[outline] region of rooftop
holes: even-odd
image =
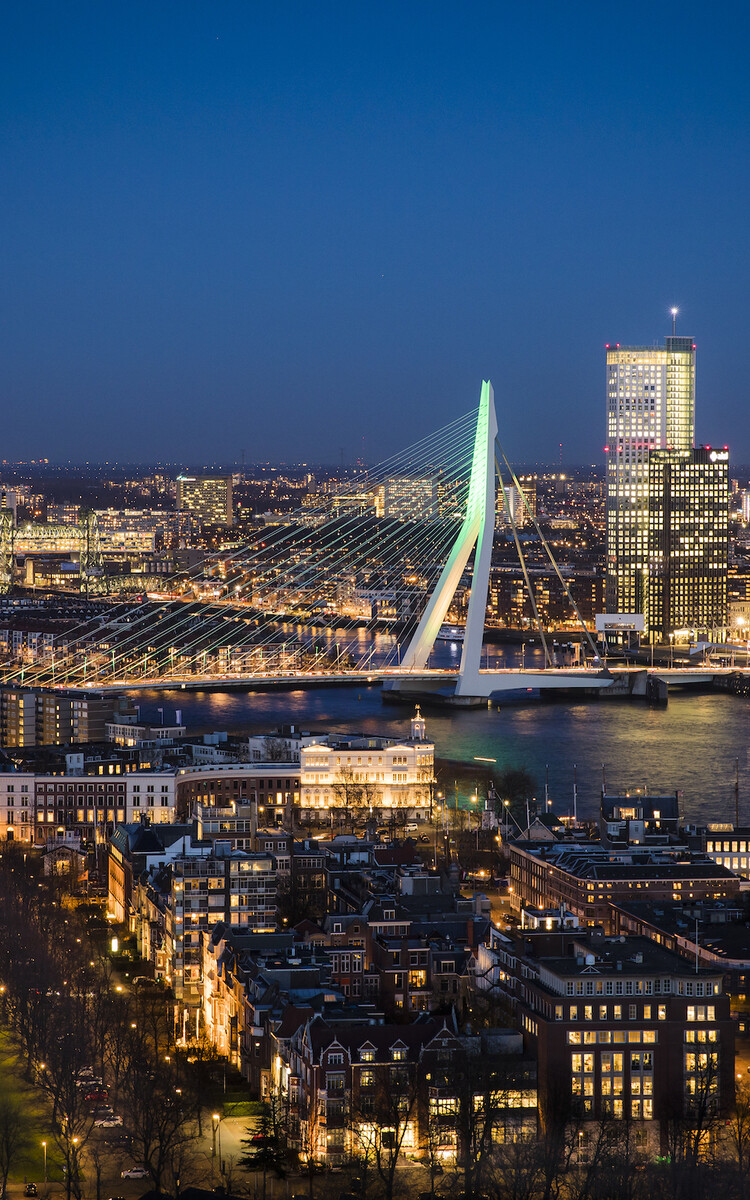
[[[537,959],[546,970],[560,977],[588,977],[616,972],[617,976],[680,975],[696,978],[695,966],[682,956],[660,946],[648,938],[637,936],[604,937],[600,935],[569,931],[556,933],[531,934],[525,938],[526,957]],[[719,967],[710,970],[702,969],[697,973],[699,978],[708,977],[716,978]]]

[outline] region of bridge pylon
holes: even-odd
[[[487,380],[482,383],[465,516],[438,582],[401,662],[402,670],[418,672],[424,670],[472,551],[476,548],[469,605],[459,673],[455,691],[455,696],[469,696],[479,694],[478,687],[495,522],[496,478],[495,442],[497,434],[497,422],[492,384]]]

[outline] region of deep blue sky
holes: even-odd
[[[0,32],[0,236],[2,240],[0,387],[4,414],[0,458],[239,459],[338,460],[340,447],[374,461],[471,408],[486,374],[494,381],[504,448],[516,460],[556,461],[561,440],[565,462],[601,461],[604,436],[604,343],[662,340],[671,303],[682,306],[678,329],[698,340],[698,440],[731,444],[734,461],[750,461],[745,350],[748,341],[750,11],[745,3],[490,3],[195,0],[25,0],[4,7]]]

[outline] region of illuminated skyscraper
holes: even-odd
[[[649,462],[649,564],[645,603],[646,627],[652,639],[666,643],[673,634],[693,640],[722,641],[727,620],[728,533],[729,510],[728,451],[702,447],[692,450],[651,451]]]
[[[695,345],[691,337],[667,336],[664,348],[607,346],[607,582],[606,603],[608,612],[644,613],[649,562],[649,454],[655,450],[691,451],[694,445]]]
[[[607,612],[643,613],[649,640],[666,642],[673,636],[721,641],[726,623],[729,501],[728,452],[694,447],[695,345],[691,337],[667,336],[664,348],[607,346],[608,435],[607,460]]]

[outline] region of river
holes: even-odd
[[[479,710],[428,709],[427,731],[439,757],[472,762],[475,757],[497,759],[497,768],[525,767],[537,782],[537,796],[542,797],[547,767],[550,799],[560,815],[571,810],[575,772],[580,816],[597,815],[604,763],[609,793],[643,786],[656,793],[682,791],[681,812],[686,821],[734,820],[735,762],[739,760],[740,817],[750,824],[750,773],[747,756],[750,699],[718,692],[698,693],[673,694],[666,708],[651,708],[640,702],[588,700],[582,702],[547,701]],[[267,731],[284,722],[324,732],[332,729],[396,736],[408,734],[409,709],[382,704],[379,686],[331,687],[261,692],[144,691],[131,694],[144,719],[159,721],[158,707],[163,707],[167,724],[179,708],[190,731]],[[542,662],[537,640],[536,646],[487,648],[490,665],[520,665],[522,652],[527,666]],[[460,646],[439,643],[434,664],[446,665],[460,656]],[[447,778],[445,787],[452,795],[453,783]]]

